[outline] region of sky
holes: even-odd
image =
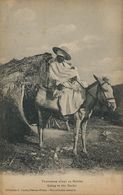
[[[82,80],[86,80],[89,84],[94,80],[93,75],[94,74],[98,76],[108,76],[111,80],[112,84],[118,84],[123,83],[123,33],[123,1],[121,0],[58,0],[0,0],[0,63],[5,63],[14,58],[19,59],[37,54],[41,54],[45,52],[51,52],[55,56],[52,51],[53,46],[60,47],[62,46],[67,47],[72,59],[72,64],[78,67],[78,71]]]

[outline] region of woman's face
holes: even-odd
[[[58,55],[56,58],[59,63],[65,62],[63,61],[65,60],[63,56]]]

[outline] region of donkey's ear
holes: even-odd
[[[100,83],[104,82],[103,81],[100,77],[97,77],[97,76],[93,74],[93,76],[97,82],[98,81]]]
[[[95,80],[99,81],[98,77],[93,74],[93,76],[95,79]]]

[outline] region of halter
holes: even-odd
[[[107,83],[107,84],[111,86],[110,83],[105,81],[105,82],[102,83],[98,82],[101,90],[102,91],[106,101],[107,103],[107,101],[110,102],[112,102],[107,100],[116,100],[114,99],[116,98],[112,97],[107,98],[104,91],[102,86]]]
[[[104,96],[105,100],[104,101],[107,106],[109,106],[107,105],[113,101],[109,101],[112,100],[116,100],[114,99],[116,98],[112,97],[107,98],[105,94],[104,90],[102,86],[107,83],[107,84],[111,85],[109,83],[105,81],[106,82],[100,83],[98,80],[97,82],[97,89],[96,96],[95,96],[90,92],[89,91],[87,87],[86,92],[86,93],[90,95],[95,101],[95,104],[98,100],[99,103],[102,103],[102,101],[98,99],[98,94],[99,92],[98,87],[99,87]]]

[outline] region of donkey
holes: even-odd
[[[81,129],[82,150],[82,151],[87,154],[86,145],[86,128],[88,121],[90,118],[94,109],[95,105],[98,103],[102,103],[106,105],[107,107],[113,111],[115,111],[116,107],[116,104],[115,99],[113,94],[113,90],[110,84],[106,81],[94,75],[93,75],[96,81],[90,85],[85,89],[86,91],[86,96],[85,100],[80,107],[77,112],[72,115],[74,119],[74,141],[73,152],[76,156],[77,154],[77,145],[78,141],[79,131]],[[50,106],[48,106],[48,102],[45,102],[46,93],[46,89],[40,88],[37,94],[35,102],[36,103],[36,107],[38,114],[38,119],[37,126],[39,138],[39,146],[42,147],[43,145],[43,132],[48,120],[51,115],[56,116],[61,116],[68,121],[68,117],[71,117],[71,115],[66,116],[62,116],[62,113],[61,115],[57,102],[57,98],[55,101],[52,106],[51,102],[50,101]]]

